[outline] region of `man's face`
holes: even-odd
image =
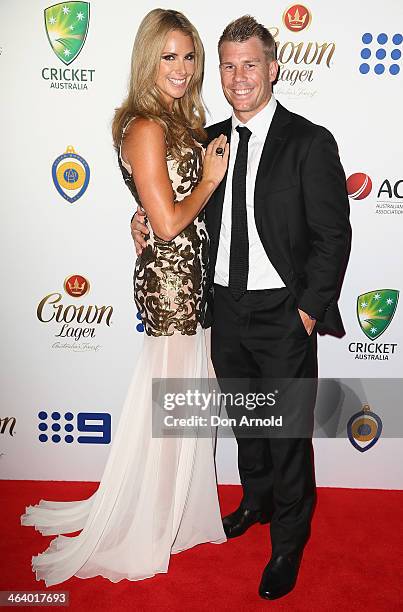
[[[266,106],[272,94],[272,83],[277,76],[278,66],[277,61],[268,61],[261,41],[255,36],[243,42],[223,42],[219,50],[221,83],[225,97],[234,110],[236,116],[244,123],[250,119]]]

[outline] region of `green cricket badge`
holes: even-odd
[[[382,290],[377,290],[360,295],[357,299],[357,314],[359,323],[362,330],[367,337],[372,340],[376,339],[383,334],[392,320],[396,310],[400,291],[392,289],[384,289]]]
[[[45,9],[44,13],[47,36],[51,46],[57,57],[67,65],[74,61],[79,54],[84,45],[88,31],[89,21],[89,12],[90,6],[88,2],[74,1],[54,5]]]

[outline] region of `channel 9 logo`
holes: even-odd
[[[105,413],[81,412],[75,415],[71,412],[61,413],[57,411],[50,413],[41,410],[38,414],[39,423],[38,428],[40,432],[38,438],[41,443],[50,442],[59,443],[63,441],[69,444],[75,441],[80,444],[109,444],[111,440],[111,414]]]
[[[402,55],[402,47],[403,37],[401,33],[389,34],[384,32],[377,34],[367,32],[362,35],[361,41],[365,46],[361,49],[360,56],[363,61],[359,66],[359,72],[364,75],[372,71],[377,75],[389,74],[395,76],[399,74],[401,68],[400,64]]]

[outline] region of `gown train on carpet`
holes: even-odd
[[[48,586],[60,583],[74,576],[85,578],[101,575],[114,582],[124,579],[139,580],[167,571],[171,553],[176,553],[205,542],[221,543],[226,540],[222,525],[218,502],[214,460],[214,437],[184,437],[158,438],[152,436],[152,404],[151,391],[153,378],[168,378],[207,379],[209,363],[205,331],[199,325],[195,335],[146,336],[131,380],[99,488],[90,498],[81,501],[57,502],[41,500],[38,505],[28,507],[21,519],[21,524],[33,526],[44,535],[57,535],[46,550],[32,559],[32,566],[38,580],[43,579]],[[60,535],[81,530],[77,536]]]

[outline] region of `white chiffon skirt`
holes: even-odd
[[[200,326],[194,336],[175,335],[167,337],[144,337],[144,344],[132,377],[106,465],[98,490],[90,498],[81,501],[59,502],[41,500],[38,505],[27,507],[21,518],[22,525],[32,525],[44,535],[67,534],[81,530],[77,536],[58,535],[44,552],[32,558],[32,568],[38,580],[44,580],[47,586],[58,584],[72,577],[87,578],[100,575],[114,582],[124,579],[139,580],[167,572],[171,553],[176,553],[205,542],[221,543],[226,540],[219,511],[214,460],[214,441],[212,437],[152,438],[152,403],[151,398],[152,378],[207,378],[209,363],[205,331]]]

